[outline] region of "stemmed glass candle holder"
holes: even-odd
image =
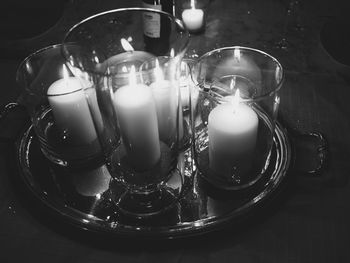
[[[182,180],[179,164],[179,159],[182,121],[180,105],[179,81],[181,60],[186,50],[189,40],[187,31],[183,27],[181,21],[164,12],[150,9],[138,8],[128,8],[107,11],[88,18],[73,27],[67,34],[64,40],[66,44],[73,42],[80,47],[79,51],[73,52],[69,49],[63,48],[63,52],[72,71],[75,75],[84,81],[88,80],[92,82],[96,91],[99,110],[99,114],[92,114],[95,124],[97,134],[102,146],[106,160],[107,166],[114,180],[113,184],[120,185],[126,190],[121,194],[114,194],[115,200],[121,211],[129,215],[138,217],[151,216],[170,208],[181,194]],[[145,24],[149,16],[157,17],[158,24],[152,26],[154,31],[151,38],[146,31],[150,29]],[[92,106],[90,94],[86,94],[90,106]],[[101,115],[102,125],[98,124],[98,115]],[[162,63],[164,57],[168,57],[166,63]],[[147,69],[141,66],[148,62]]]
[[[101,155],[101,149],[98,138],[90,112],[97,108],[97,104],[95,90],[91,89],[91,83],[73,76],[65,64],[65,60],[61,53],[62,45],[54,45],[42,49],[35,52],[22,61],[17,71],[17,83],[24,89],[19,99],[19,104],[25,107],[31,117],[33,127],[39,139],[42,151],[49,160],[57,164],[70,167],[79,166],[90,165],[92,161],[97,161]],[[90,110],[84,95],[88,93],[91,100],[91,107]],[[73,50],[75,45],[66,45],[66,50]],[[95,119],[100,123],[100,115]]]
[[[196,107],[193,112],[194,148],[196,165],[203,178],[213,185],[221,189],[234,190],[244,189],[252,185],[260,179],[269,164],[271,150],[273,143],[273,134],[280,100],[278,93],[282,85],[283,77],[283,71],[281,65],[276,59],[261,51],[249,48],[236,46],[217,49],[207,53],[200,58],[197,64],[194,77],[199,89],[199,95]]]

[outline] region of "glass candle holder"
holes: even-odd
[[[81,81],[81,79],[74,77],[65,64],[66,62],[61,52],[62,45],[53,45],[37,51],[27,57],[20,65],[17,71],[17,82],[23,89],[22,95],[19,99],[19,103],[25,107],[31,117],[33,127],[41,143],[41,149],[45,156],[51,161],[57,164],[65,166],[83,166],[94,161],[98,161],[102,155],[102,153],[97,134],[95,130],[89,107],[85,98],[85,93],[91,97],[92,109],[97,107],[96,95],[89,81]],[[74,45],[66,45],[67,50],[73,49]]]
[[[283,83],[283,70],[281,64],[273,57],[259,50],[245,47],[234,46],[217,49],[207,53],[200,58],[193,73],[199,92],[197,103],[193,111],[192,119],[194,134],[194,148],[196,165],[203,178],[216,187],[229,190],[237,190],[247,188],[259,180],[269,165],[270,155],[273,143],[273,136],[280,99],[278,93]]]
[[[124,213],[140,217],[154,215],[172,206],[176,201],[180,193],[181,185],[176,184],[171,187],[167,183],[171,178],[180,177],[179,159],[182,124],[179,82],[181,60],[189,43],[189,37],[180,20],[164,12],[145,8],[128,8],[113,10],[98,14],[84,20],[70,29],[65,38],[64,42],[68,44],[72,42],[79,47],[79,51],[63,48],[63,52],[73,73],[83,81],[92,81],[96,90],[98,105],[98,114],[92,114],[96,129],[97,135],[102,146],[108,168],[114,180],[113,184],[118,183],[125,187],[126,191],[115,201]],[[158,22],[151,27],[147,24],[150,18]],[[90,95],[86,94],[90,107],[94,107]],[[102,125],[99,120],[101,115]]]

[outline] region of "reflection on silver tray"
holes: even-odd
[[[184,173],[184,191],[183,196],[173,208],[160,215],[146,219],[138,220],[134,218],[129,218],[122,214],[112,200],[111,192],[115,191],[115,184],[111,182],[109,173],[105,166],[91,167],[85,171],[77,171],[53,165],[43,156],[40,150],[38,141],[31,126],[22,135],[17,145],[18,161],[22,179],[29,190],[42,202],[56,213],[58,217],[69,221],[78,227],[114,236],[158,238],[167,238],[182,237],[205,233],[217,229],[246,214],[255,208],[274,193],[286,176],[291,157],[291,150],[286,134],[278,123],[274,135],[274,145],[269,166],[265,174],[248,190],[241,192],[232,192],[218,191],[209,185],[196,173]],[[190,157],[190,151],[185,152],[186,157]]]

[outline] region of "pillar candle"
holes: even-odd
[[[97,136],[94,125],[82,86],[80,80],[75,77],[65,77],[54,82],[48,89],[47,94],[49,103],[51,107],[57,128],[63,130],[68,142],[74,145],[85,145],[91,143],[98,138]]]
[[[160,146],[158,130],[157,115],[152,93],[150,87],[142,84],[131,83],[129,84],[117,89],[114,95],[115,108],[121,132],[122,139],[130,162],[133,166],[135,170],[141,171],[150,169],[160,160]]]
[[[223,174],[227,175],[233,173],[240,173],[247,170],[251,164],[252,160],[252,154],[255,148],[258,128],[258,118],[256,113],[248,106],[242,103],[235,105],[228,103],[220,104],[210,112],[208,119],[209,149],[209,165],[210,169],[219,174]]]
[[[159,133],[159,137],[163,142],[167,142],[172,139],[176,136],[176,132],[177,124],[176,126],[177,114],[177,102],[176,91],[174,87],[172,87],[171,82],[167,80],[161,79],[154,82],[150,85],[152,90],[153,96],[155,102],[157,113],[158,125]]]
[[[164,79],[164,74],[161,68],[160,69],[158,58],[155,61],[155,67],[153,70],[154,77],[154,81],[150,85],[155,103],[157,111],[158,125],[160,141],[161,140],[166,143],[172,142],[176,139],[177,129],[177,120],[178,100],[176,87],[174,85],[171,81]]]

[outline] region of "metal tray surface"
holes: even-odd
[[[132,218],[122,214],[113,200],[112,195],[113,182],[107,169],[104,165],[83,170],[74,170],[54,165],[45,158],[41,152],[38,140],[31,126],[24,131],[17,143],[18,164],[21,178],[25,185],[34,195],[60,218],[71,223],[77,227],[86,230],[119,237],[162,238],[178,238],[207,233],[226,226],[255,209],[275,194],[286,177],[291,158],[291,148],[285,130],[277,123],[274,135],[274,144],[268,169],[261,178],[251,187],[243,191],[223,191],[211,186],[203,180],[198,172],[188,173],[183,174],[183,191],[182,196],[173,208],[154,217],[143,219]],[[191,158],[189,149],[185,154],[185,158]]]

